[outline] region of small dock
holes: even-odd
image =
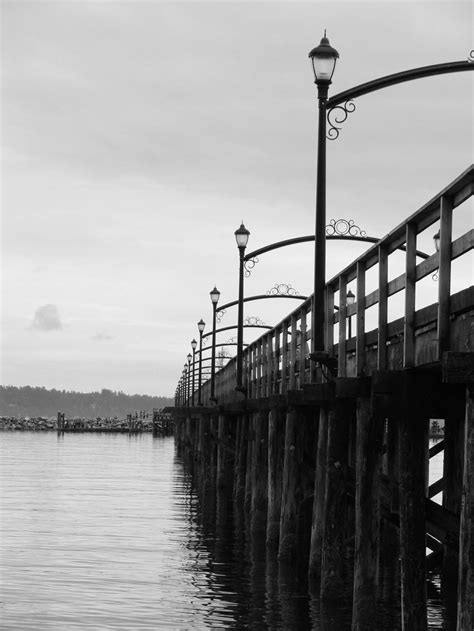
[[[165,436],[173,434],[174,428],[174,422],[171,414],[154,409],[152,413],[146,412],[137,412],[133,414],[128,414],[126,420],[121,420],[117,418],[111,418],[83,419],[77,418],[67,419],[64,413],[58,412],[56,426],[58,435],[69,432],[123,433],[134,434],[146,432],[152,432],[153,436]]]

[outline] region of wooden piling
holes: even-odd
[[[289,408],[286,415],[283,476],[282,481],[282,493],[278,557],[281,562],[287,563],[294,562],[297,545],[296,537],[297,527],[297,492],[298,464],[296,449],[298,412],[293,408]]]
[[[236,446],[236,451],[234,465],[234,483],[233,494],[236,511],[241,512],[244,510],[245,493],[246,480],[247,462],[248,430],[249,424],[249,415],[244,413],[239,416],[237,423],[237,430],[235,442]]]
[[[324,529],[321,565],[321,598],[332,600],[344,598],[344,562],[345,558],[344,535],[347,508],[346,489],[349,430],[351,414],[350,408],[351,402],[346,399],[336,399],[329,409],[325,504],[323,517],[324,521]]]
[[[457,624],[457,631],[471,631],[474,627],[474,478],[474,384],[470,384],[466,389],[466,410],[464,444],[464,466],[462,492],[462,503],[460,529],[459,554],[458,601]]]
[[[318,438],[316,458],[314,491],[313,508],[309,561],[309,575],[311,579],[319,582],[321,570],[322,549],[324,532],[324,509],[325,503],[326,481],[327,451],[328,423],[328,416],[329,412],[327,407],[321,407],[319,413],[319,421]]]
[[[404,374],[404,380],[401,397],[401,409],[399,427],[399,462],[400,542],[402,631],[423,631],[427,629],[425,548],[426,544],[425,507],[425,433],[426,420],[423,407],[420,403],[421,388],[417,388],[418,382],[412,374]]]
[[[376,611],[378,588],[379,548],[380,538],[380,498],[379,491],[382,455],[383,419],[374,414],[370,398],[362,398],[357,400],[356,480],[355,523],[355,554],[352,631],[377,631]]]
[[[444,399],[446,403],[444,412],[445,420],[444,443],[443,478],[443,506],[455,514],[460,516],[461,510],[464,458],[464,442],[466,409],[465,400],[465,389],[463,385],[448,385]],[[457,594],[458,568],[459,553],[455,546],[445,543],[443,548],[442,579],[442,587],[443,593],[449,592]]]
[[[255,413],[249,414],[247,441],[247,447],[245,471],[246,472],[245,479],[244,506],[244,511],[247,516],[250,515],[252,496],[252,471],[253,453],[256,433],[255,429],[256,417]]]
[[[280,524],[282,480],[284,459],[284,442],[286,417],[284,411],[274,406],[269,412],[268,427],[268,484],[267,523],[266,544],[269,549],[274,550],[278,550]]]
[[[268,427],[268,412],[264,411],[260,411],[256,416],[254,448],[252,454],[252,468],[251,475],[252,479],[251,488],[251,534],[261,534],[266,532],[267,513],[268,503]]]

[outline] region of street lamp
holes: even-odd
[[[202,381],[202,342],[203,332],[205,328],[205,322],[201,319],[197,324],[200,337],[199,350],[199,360],[198,383],[198,405],[202,407],[202,395],[201,391]]]
[[[192,355],[188,352],[187,359],[187,373],[188,393],[188,405],[191,405],[190,399],[192,395],[191,386],[191,365]]]
[[[314,290],[312,310],[312,337],[311,360],[321,362],[327,362],[328,354],[325,348],[324,339],[324,318],[326,243],[326,109],[329,85],[330,85],[339,53],[331,47],[325,33],[319,45],[309,52],[309,56],[312,62],[315,80],[318,90],[319,109],[316,189],[315,255],[314,266]]]
[[[355,296],[351,290],[349,290],[346,295],[346,305],[349,306],[355,303]],[[348,338],[350,339],[352,336],[351,320],[351,316],[349,314],[348,321]]]
[[[440,238],[440,230],[438,230],[438,231],[433,237],[435,249],[436,252],[439,252]]]
[[[191,398],[192,406],[194,406],[194,402],[195,382],[195,355],[197,346],[197,342],[194,338],[191,342],[192,352],[193,350],[192,357],[192,391]]]
[[[243,287],[244,283],[244,262],[245,249],[249,240],[250,232],[247,230],[242,222],[241,227],[234,232],[239,253],[239,285],[238,308],[238,321],[237,344],[237,377],[236,390],[238,391],[245,392],[242,381],[243,365],[243,315],[244,291]]]
[[[187,388],[187,366],[185,363],[182,371],[183,387],[183,395],[184,393],[183,405],[187,405],[187,399],[188,395]]]
[[[215,392],[215,361],[216,339],[216,320],[217,304],[219,300],[220,293],[215,286],[210,293],[211,300],[213,307],[213,321],[212,344],[212,349],[211,372],[211,387],[210,400],[216,403]]]

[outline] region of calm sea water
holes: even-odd
[[[153,439],[151,435],[69,434],[57,438],[56,433],[1,432],[0,437],[1,510],[0,529],[0,629],[13,630],[61,630],[92,629],[96,631],[118,629],[307,629],[342,630],[350,627],[350,606],[321,607],[318,598],[308,593],[308,586],[292,573],[265,561],[265,545],[245,541],[244,529],[233,523],[224,507],[202,506],[197,500],[190,479],[176,455],[173,438]],[[442,628],[442,610],[434,584],[429,616],[431,628]],[[397,629],[397,605],[387,599],[381,629]],[[431,478],[441,476],[435,465]]]

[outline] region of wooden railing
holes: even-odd
[[[474,307],[472,279],[466,279],[466,288],[454,294],[451,290],[451,262],[473,250],[474,230],[470,229],[456,239],[452,239],[453,211],[474,194],[474,165],[468,169],[437,195],[334,277],[326,285],[326,341],[330,356],[337,360],[337,377],[369,376],[374,370],[406,368],[438,362],[446,350],[465,350],[469,324],[464,314]],[[307,384],[325,381],[325,367],[316,369],[309,358],[312,296],[278,324],[244,349],[244,385],[249,399],[261,398],[302,388]],[[236,358],[215,374],[215,393],[219,403],[235,401],[238,395],[234,391],[236,381]],[[439,251],[417,263],[417,236],[438,222],[440,230]],[[416,311],[417,284],[429,275],[436,276],[438,301]],[[404,257],[404,272],[390,280],[388,273],[391,257],[395,252]],[[390,322],[388,307],[390,298],[397,295],[403,306],[403,316]],[[377,271],[377,289],[366,292],[366,276],[373,267]],[[374,306],[377,311],[376,327],[367,331],[367,311]],[[353,305],[346,305],[347,287],[352,282],[356,284],[356,299]],[[208,380],[202,387],[202,402],[209,405],[210,384]],[[349,317],[354,320],[354,334],[349,338],[347,334]]]

